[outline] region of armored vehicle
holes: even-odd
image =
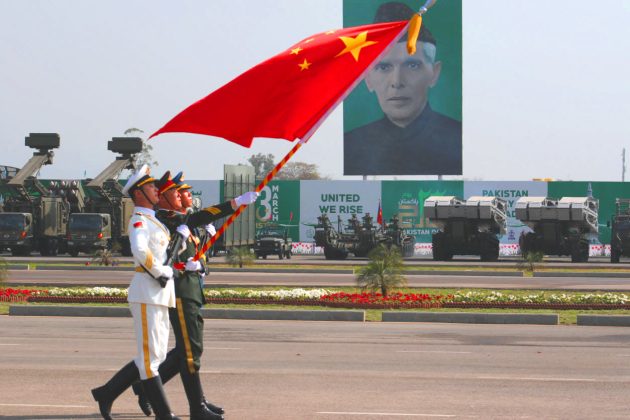
[[[288,233],[288,227],[280,225],[267,224],[258,231],[256,237],[256,241],[254,245],[254,252],[257,258],[261,258],[266,259],[268,255],[277,255],[279,259],[285,258],[290,259],[292,254],[292,240]]]
[[[587,262],[589,257],[589,246],[588,235],[598,234],[598,200],[591,197],[564,197],[559,200],[545,197],[521,197],[516,204],[516,217],[534,231],[522,234],[519,240],[521,251],[524,255],[529,252],[541,252],[547,255],[570,255],[572,262]]]
[[[124,169],[135,169],[136,155],[142,151],[142,139],[137,137],[114,137],[108,143],[107,149],[120,155],[93,179],[88,180],[85,186],[86,194],[84,212],[73,213],[70,220],[68,236],[68,250],[71,255],[76,255],[80,252],[91,253],[105,247],[118,250],[125,256],[130,256],[131,252],[127,228],[134,206],[131,198],[122,195],[122,186],[117,180]]]
[[[630,256],[630,199],[618,199],[616,201],[616,211],[610,224],[612,229],[611,234],[611,248],[610,255],[612,263],[619,263],[621,255],[626,257]]]
[[[504,234],[506,230],[506,201],[496,197],[488,197],[474,196],[465,201],[453,196],[432,196],[424,201],[424,215],[441,230],[433,234],[432,239],[433,259],[439,261],[451,260],[454,255],[479,255],[482,261],[496,261],[499,256],[499,235]]]
[[[31,133],[25,140],[25,145],[37,150],[29,160],[21,169],[5,179],[0,180],[0,188],[4,195],[3,211],[0,215],[0,248],[9,248],[13,255],[29,255],[32,250],[39,251],[43,256],[56,255],[65,244],[66,225],[70,211],[70,204],[65,196],[58,190],[46,188],[35,176],[43,165],[52,164],[54,153],[52,149],[58,148],[60,144],[60,136],[55,133]]]
[[[350,252],[357,257],[365,257],[380,244],[399,247],[403,257],[413,256],[415,240],[410,235],[405,235],[396,215],[386,226],[375,225],[370,214],[366,213],[360,221],[355,214],[349,219],[345,228],[342,225],[342,221],[339,215],[336,230],[325,213],[318,217],[318,222],[315,228],[315,233],[314,237],[316,245],[323,248],[326,259],[345,259]]]

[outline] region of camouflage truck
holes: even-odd
[[[432,235],[433,259],[437,261],[447,261],[452,259],[454,255],[479,255],[482,261],[496,261],[499,256],[499,235],[504,234],[506,230],[506,201],[496,197],[488,197],[474,196],[465,201],[453,196],[433,196],[426,199],[424,203],[424,215],[441,230]]]
[[[100,249],[109,249],[118,250],[125,256],[131,255],[128,233],[128,223],[132,214],[134,206],[131,198],[124,196],[118,178],[124,169],[134,169],[136,157],[142,150],[142,139],[137,137],[114,137],[108,143],[107,149],[120,155],[93,179],[87,180],[85,186],[85,204],[83,210],[72,214],[68,226],[68,252],[75,257],[80,252],[91,254]]]
[[[87,254],[91,254],[96,250],[112,249],[112,230],[111,215],[106,213],[72,213],[69,218],[67,236],[67,250],[70,255],[76,257],[81,251]]]
[[[559,200],[546,197],[521,197],[516,204],[516,217],[534,231],[522,234],[519,240],[520,249],[523,254],[530,252],[541,252],[546,255],[570,255],[572,262],[588,262],[590,248],[588,236],[598,233],[598,200],[591,197],[564,197]]]
[[[259,229],[256,235],[256,241],[254,244],[254,251],[256,258],[261,258],[266,259],[268,255],[277,255],[279,259],[285,258],[290,259],[292,255],[292,239],[289,235],[288,230],[289,232],[288,226],[284,226],[279,224],[267,224]]]
[[[611,248],[610,255],[611,263],[620,263],[620,256],[630,257],[630,199],[624,199],[616,198],[616,211],[611,220],[608,224],[611,229]]]
[[[33,251],[39,251],[42,256],[56,255],[61,249],[63,253],[65,245],[66,228],[71,206],[65,195],[45,187],[35,176],[43,165],[52,164],[54,153],[52,149],[58,148],[60,144],[60,136],[55,133],[30,133],[25,140],[26,146],[36,149],[29,161],[18,171],[14,175],[0,181],[0,188],[4,197],[3,211],[0,215],[0,248],[9,248],[13,255],[28,255]]]

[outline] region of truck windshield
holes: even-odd
[[[89,230],[98,231],[102,230],[102,217],[97,214],[76,214],[70,216],[69,225],[70,230],[76,230],[74,231],[83,230]]]
[[[260,231],[259,236],[262,237],[275,237],[282,238],[284,235],[284,231],[280,229],[266,228],[264,228]]]
[[[24,230],[24,215],[20,214],[14,214],[0,213],[0,230]]]

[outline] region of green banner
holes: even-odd
[[[455,195],[461,198],[463,195],[464,185],[463,181],[382,181],[382,205],[384,221],[388,221],[394,214],[398,214],[406,234],[415,236],[416,242],[425,243],[430,243],[432,234],[438,231],[424,216],[424,201],[429,197],[434,195],[443,196]]]
[[[300,207],[300,181],[296,180],[277,180],[271,182],[262,190],[259,198],[256,203],[256,227],[258,229],[268,223],[289,225],[289,233],[293,241],[299,241]]]

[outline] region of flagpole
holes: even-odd
[[[197,253],[193,259],[196,261],[201,258],[225,232],[228,228],[244,210],[248,206],[244,205],[240,205],[235,211],[225,222],[219,229],[214,236],[211,237]],[[255,189],[256,192],[260,192],[276,175],[301,147],[306,141],[301,139],[287,154],[266,176]]]

